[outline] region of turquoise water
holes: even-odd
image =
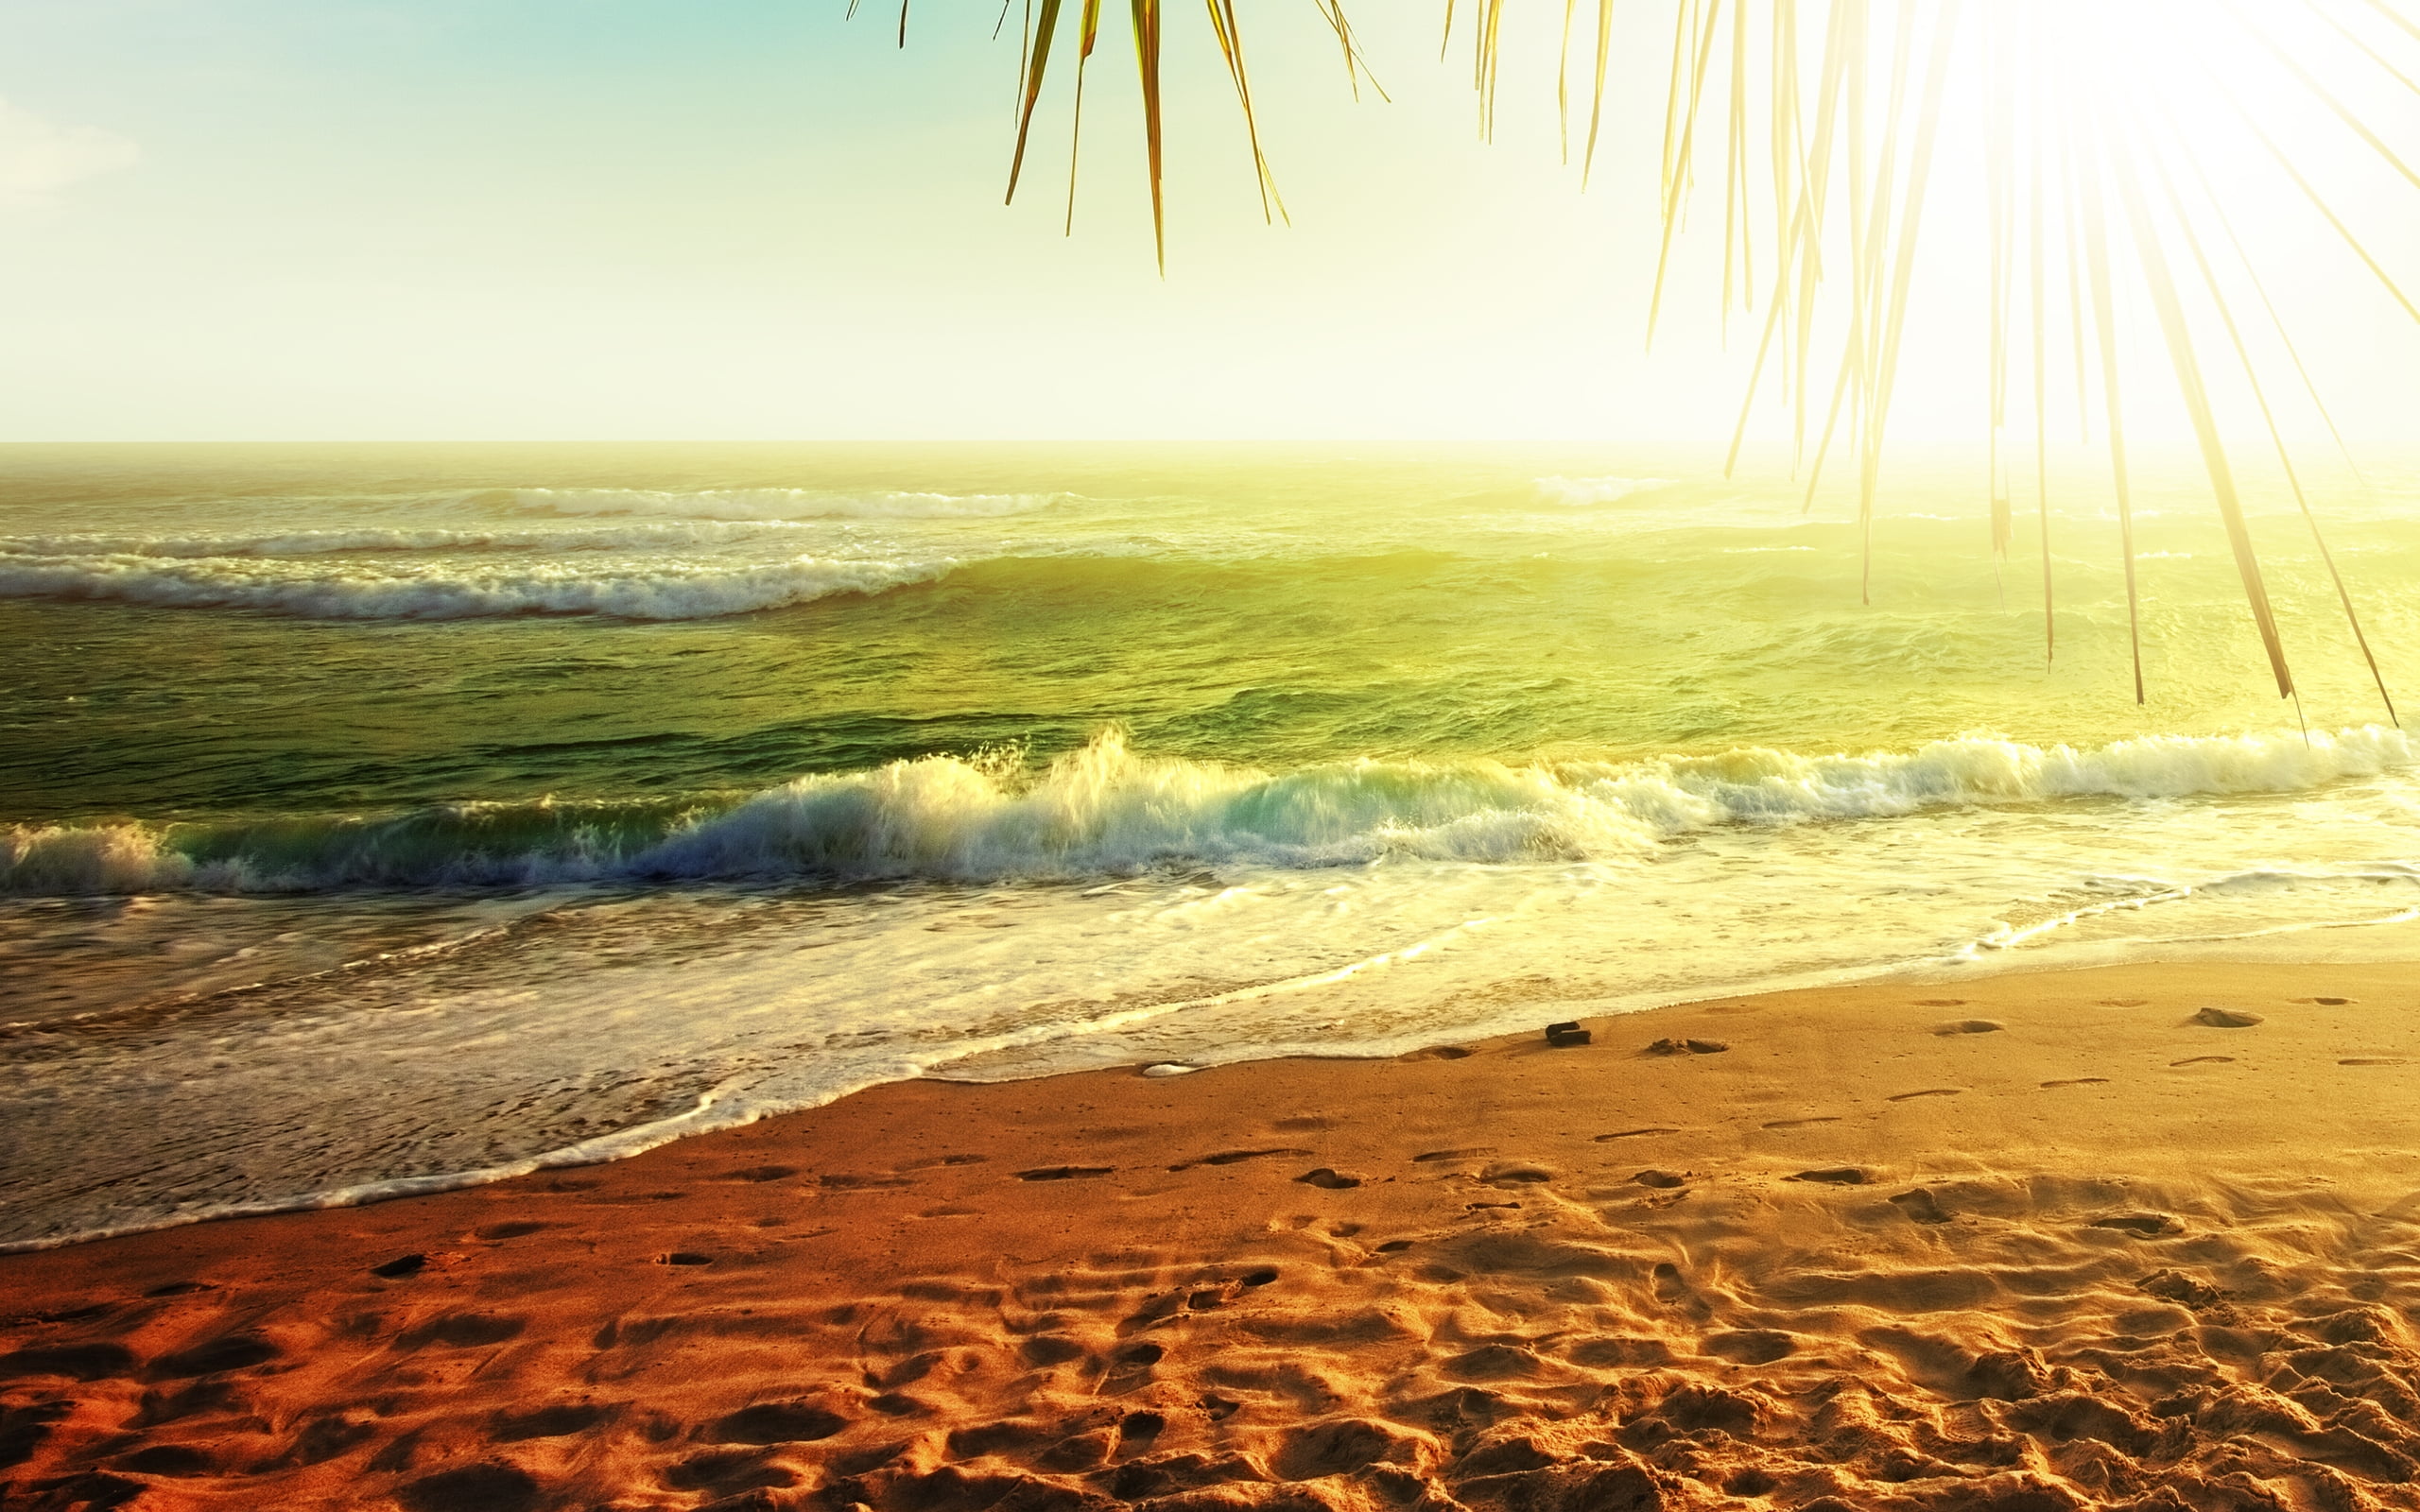
[[[34,1242],[614,1154],[901,1075],[1007,1076],[1106,1063],[1192,1065],[1286,1052],[1367,1054],[1747,987],[2186,953],[2402,954],[2420,883],[2411,749],[2371,687],[2291,499],[2254,483],[2256,523],[2303,696],[2278,701],[2207,502],[2187,475],[2146,491],[2138,524],[2148,707],[2133,703],[2115,519],[2084,472],[2053,490],[2058,660],[2045,666],[2034,524],[1996,571],[1979,490],[1949,468],[1903,468],[1878,522],[1869,606],[1848,503],[1776,477],[1721,481],[1696,455],[1572,450],[583,446],[577,448],[10,448],[0,453],[0,1242]],[[2316,496],[2394,689],[2420,663],[2420,479],[2384,472],[2326,479]]]

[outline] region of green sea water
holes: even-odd
[[[2280,700],[2204,481],[2172,468],[2136,496],[2142,705],[2108,490],[2081,467],[2048,490],[2055,658],[2046,655],[2041,535],[2026,482],[2011,557],[1996,560],[1973,470],[1914,460],[1893,472],[1869,539],[1845,494],[1631,448],[559,447],[0,449],[0,1242],[40,1242],[256,1206],[340,1199],[625,1150],[904,1074],[1014,1075],[1098,1064],[1185,1066],[1286,1052],[1383,1054],[1474,1033],[1761,985],[2208,951],[2398,954],[2418,891],[2411,754],[2350,635],[2308,525],[2279,483],[2251,478],[2252,522],[2301,696]],[[2420,476],[2377,468],[2314,478],[2312,498],[2393,691],[2420,666]]]

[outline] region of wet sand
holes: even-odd
[[[0,1507],[746,1508],[1435,1508],[2147,1509],[2420,1507],[2420,966],[2187,966],[1806,991],[1585,1022],[1591,1045],[1503,1040],[1390,1061],[1270,1061],[1157,1080],[1127,1070],[1007,1085],[903,1084],[628,1160],[377,1206],[222,1222],[0,1260]]]

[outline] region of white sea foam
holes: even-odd
[[[2413,748],[2402,731],[2367,727],[2331,733],[2147,737],[2085,750],[1970,735],[1905,752],[1810,755],[1761,748],[1632,763],[1349,763],[1273,774],[1248,767],[1138,755],[1114,731],[1034,772],[1004,761],[931,756],[856,772],[805,777],[691,818],[675,806],[474,805],[380,820],[327,820],[310,840],[286,822],[256,847],[239,830],[162,832],[139,826],[19,828],[0,837],[0,892],[56,894],[162,889],[302,890],[349,886],[756,878],[988,880],[1119,876],[1168,865],[1299,868],[1362,865],[1392,857],[1480,865],[1646,859],[1674,837],[1727,827],[1876,818],[1967,806],[2295,792],[2409,767]]]
[[[526,489],[511,490],[517,507],[527,511],[569,516],[631,515],[732,521],[840,519],[978,519],[1021,515],[1046,508],[1061,496],[1054,494],[954,494],[939,492],[877,490],[852,492],[793,489],[735,489],[683,491],[621,489]]]
[[[68,558],[0,558],[0,597],[50,597],[195,608],[233,608],[316,618],[365,620],[441,620],[539,613],[604,615],[645,620],[687,620],[755,611],[847,593],[868,593],[941,576],[951,563],[824,558],[805,556],[768,562],[658,561],[592,564],[542,561],[513,566],[407,563],[376,567],[327,562],[300,565],[278,559],[216,557],[172,563],[138,555]]]
[[[593,551],[721,545],[792,535],[810,526],[796,521],[674,520],[603,527],[562,526],[506,528],[370,527],[160,536],[83,534],[0,537],[0,558],[133,556],[171,558],[234,557],[290,558],[359,553],[429,553],[461,551]]]
[[[1609,476],[1570,478],[1558,475],[1535,479],[1534,485],[1540,494],[1550,501],[1572,507],[1587,507],[1616,503],[1636,494],[1670,486],[1672,479]]]

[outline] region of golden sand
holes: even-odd
[[[904,1084],[624,1161],[372,1207],[216,1223],[0,1261],[0,1507],[804,1508],[2340,1508],[2419,1506],[2420,968],[2190,966],[1806,991],[1588,1021],[1590,1046],[1504,1040],[1391,1061],[1266,1061],[1161,1080],[1121,1071],[1005,1085]]]

